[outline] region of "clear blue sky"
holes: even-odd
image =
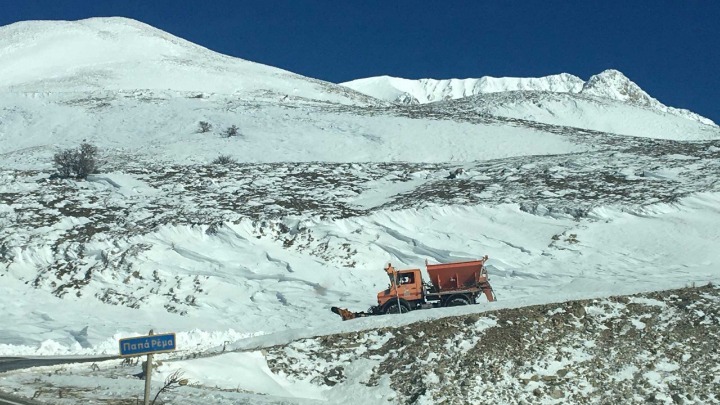
[[[136,19],[221,53],[286,69],[304,75],[334,82],[384,74],[408,78],[463,78],[485,76],[537,76],[565,72],[586,78],[607,68],[617,68],[664,104],[696,111],[720,124],[720,1],[714,0],[613,0],[599,1],[511,0],[505,1],[353,0],[217,0],[195,1],[143,0],[0,0],[0,26],[23,20],[50,19],[78,19],[96,16],[122,16]]]

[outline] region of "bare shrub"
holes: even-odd
[[[84,143],[80,146],[75,168],[76,177],[82,179],[86,179],[88,175],[96,172],[98,164],[97,163],[97,147],[88,143]]]
[[[209,123],[205,121],[200,121],[199,124],[198,132],[201,133],[206,133],[212,130],[212,125]]]
[[[233,125],[229,127],[223,133],[225,137],[232,137],[239,136],[239,128],[235,125]]]
[[[68,178],[72,176],[74,168],[74,163],[77,152],[72,149],[68,149],[59,152],[54,155],[54,163],[57,171],[60,178]]]
[[[219,165],[228,165],[238,163],[235,159],[228,155],[220,155],[212,161],[212,164]]]
[[[188,379],[182,378],[184,374],[181,370],[177,370],[166,378],[165,382],[163,386],[156,394],[151,403],[153,405],[161,394],[165,392],[170,391],[178,387],[187,385],[189,383]]]
[[[54,162],[59,178],[68,178],[73,177],[79,179],[86,179],[88,175],[97,172],[98,166],[97,154],[98,150],[95,146],[88,143],[82,143],[78,149],[69,149],[58,152],[54,156]]]

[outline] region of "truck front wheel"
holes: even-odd
[[[409,306],[408,306],[403,302],[402,301],[398,307],[398,302],[390,302],[385,308],[384,314],[389,314],[406,313],[410,311]]]

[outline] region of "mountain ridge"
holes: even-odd
[[[546,91],[560,93],[581,94],[619,101],[633,105],[655,109],[659,111],[699,122],[703,124],[716,126],[713,121],[691,111],[667,106],[651,96],[619,71],[614,69],[609,69],[590,77],[587,82],[576,76],[567,73],[563,73],[535,78],[505,77],[498,78],[490,76],[485,76],[478,78],[437,80],[433,79],[421,79],[415,80],[384,76],[371,77],[342,83],[340,84],[371,96],[390,102],[402,104],[422,104],[457,99],[485,94],[512,91]]]
[[[538,78],[512,78],[506,77],[498,78],[487,76],[475,79],[421,79],[415,80],[384,76],[373,77],[340,83],[361,92],[388,91],[387,95],[380,92],[378,97],[387,101],[398,101],[403,104],[421,104],[471,96],[476,94],[518,90],[538,90],[564,92],[580,91],[584,83],[579,77],[565,73]],[[377,86],[389,86],[399,93],[395,94],[392,89],[377,89]],[[395,100],[387,98],[392,95],[396,95]]]
[[[585,80],[571,74],[563,73],[536,78],[500,77],[485,76],[480,78],[439,80],[431,79],[412,80],[385,76],[373,77],[336,84],[303,76],[281,69],[221,54],[136,20],[122,17],[97,17],[75,21],[27,21],[14,23],[0,28],[0,91],[19,92],[56,92],[104,90],[156,90],[197,91],[281,100],[300,99],[347,104],[371,105],[384,102],[407,104],[420,104],[506,91],[544,91],[595,96],[653,109],[709,125],[715,126],[713,121],[690,111],[666,106],[643,90],[618,70],[608,69]]]

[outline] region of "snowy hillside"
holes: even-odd
[[[220,165],[171,165],[114,153],[106,156],[105,171],[83,182],[47,178],[51,172],[8,169],[0,171],[0,246],[3,314],[8,323],[0,336],[0,353],[114,353],[116,334],[141,333],[154,327],[180,332],[184,347],[213,346],[241,337],[293,329],[324,330],[339,321],[326,309],[338,304],[362,311],[374,303],[375,293],[387,285],[382,265],[419,266],[427,259],[437,262],[473,259],[488,253],[493,285],[501,301],[474,309],[626,293],[718,281],[720,228],[719,141],[690,143],[614,137],[601,144],[598,136],[579,141],[597,144],[599,151],[518,157],[463,163],[288,163]],[[79,320],[74,315],[86,307],[94,308]],[[457,178],[447,176],[459,167],[465,172]],[[80,341],[76,334],[87,326],[86,334]]]
[[[598,97],[601,103],[608,100],[619,101],[630,105],[648,107],[657,111],[681,117],[709,125],[715,125],[712,121],[690,111],[666,106],[650,96],[638,86],[619,71],[610,69],[593,76],[586,82],[579,78],[565,73],[538,78],[506,78],[483,77],[479,79],[461,79],[439,80],[429,79],[411,80],[385,76],[354,80],[342,84],[352,89],[377,98],[395,103],[405,104],[426,103],[463,98],[483,94],[513,91],[541,91],[545,92],[579,94]],[[589,110],[589,114],[602,114],[602,111]],[[572,105],[573,97],[568,97],[568,106]]]
[[[177,332],[178,353],[158,356],[169,363],[159,370],[155,385],[176,366],[188,371],[193,394],[182,403],[250,403],[409,403],[455,397],[437,386],[460,386],[476,403],[488,388],[502,387],[495,399],[506,402],[521,378],[524,400],[562,394],[572,399],[603,394],[599,389],[576,390],[583,374],[598,369],[610,339],[624,339],[627,328],[652,330],[653,347],[670,350],[652,321],[668,321],[653,309],[660,304],[698,320],[697,334],[712,333],[717,293],[687,293],[699,307],[647,295],[636,299],[642,307],[616,305],[608,296],[720,283],[720,128],[664,108],[612,71],[586,83],[573,76],[436,85],[437,97],[458,99],[422,104],[392,104],[340,86],[218,54],[129,19],[101,18],[74,22],[26,22],[0,28],[0,311],[5,322],[0,331],[0,356],[117,354],[118,338],[154,332]],[[382,268],[390,261],[399,268],[478,258],[489,254],[488,271],[499,301],[458,308],[440,308],[343,322],[328,310],[332,305],[365,311],[388,282]],[[542,328],[526,332],[553,341],[549,356],[527,346],[528,362],[515,372],[506,365],[520,360],[497,349],[493,380],[470,380],[469,373],[413,375],[435,359],[477,366],[476,346],[484,333],[511,333],[507,320],[529,327],[557,315],[573,299],[583,300],[588,315],[561,321],[582,329],[587,351]],[[90,399],[133,402],[138,364],[115,362],[80,372],[77,367],[22,370],[2,379],[1,387],[29,397],[47,383],[53,392],[38,399],[58,404]],[[99,147],[100,169],[85,180],[57,178],[52,155],[86,141]],[[424,321],[434,344],[411,352],[410,369],[379,370],[402,356],[400,328]],[[639,353],[636,367],[657,363],[646,384],[673,378],[680,360]],[[555,385],[542,376],[556,373],[561,365],[576,369]],[[620,389],[636,370],[614,370]],[[703,394],[712,381],[688,384]],[[658,398],[668,398],[677,391],[658,387]],[[547,360],[569,349],[572,359]],[[613,318],[623,327],[604,334]],[[717,358],[692,355],[688,364]],[[74,387],[79,397],[68,397],[63,387]],[[433,329],[452,323],[451,334]],[[443,319],[466,314],[471,321]],[[608,377],[593,371],[592,382]],[[515,308],[520,312],[483,313]],[[225,135],[234,124],[238,134]],[[230,161],[213,161],[222,154]]]
[[[720,127],[704,124],[674,114],[664,113],[653,107],[639,103],[630,104],[603,97],[588,96],[583,93],[577,94],[531,91],[514,91],[478,95],[461,99],[429,104],[425,107],[463,115],[478,114],[499,117],[504,117],[559,126],[573,127],[623,135],[654,138],[695,140],[720,138]]]
[[[222,153],[243,162],[312,161],[347,162],[390,161],[436,162],[502,158],[512,156],[579,151],[584,147],[572,141],[572,130],[565,135],[535,129],[525,125],[507,126],[495,120],[477,123],[470,118],[461,117],[436,120],[415,119],[407,116],[408,111],[391,107],[355,106],[297,101],[268,102],[262,99],[241,99],[219,94],[143,91],[101,92],[94,91],[77,93],[23,94],[0,94],[0,151],[8,163],[48,168],[52,155],[60,147],[74,147],[84,139],[104,149],[151,156],[162,161],[181,163],[208,163]],[[222,133],[232,125],[239,127],[239,137],[225,138]],[[199,133],[199,121],[209,122],[214,128],[206,133]]]
[[[343,87],[298,75],[279,69],[219,54],[137,21],[124,18],[93,18],[79,21],[36,21],[22,22],[0,27],[0,92],[21,92],[28,93],[147,90],[220,93],[243,97],[279,99],[286,98],[301,98],[354,104],[372,102],[368,98]]]

